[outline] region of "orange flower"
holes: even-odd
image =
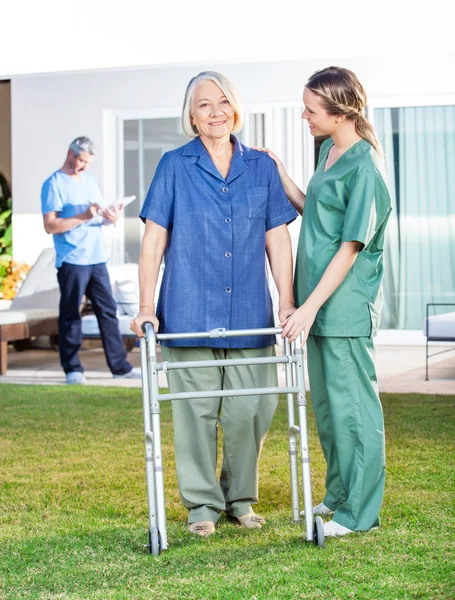
[[[21,286],[30,269],[30,266],[24,263],[19,263],[11,259],[4,261],[0,260],[0,299],[12,300]]]

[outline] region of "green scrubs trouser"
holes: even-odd
[[[308,362],[311,396],[321,445],[327,462],[326,493],[323,503],[334,511],[334,521],[352,530],[367,530],[379,525],[379,513],[383,497],[385,477],[385,446],[383,414],[379,398],[376,374],[373,359],[374,349],[373,340],[365,337],[349,338],[324,337],[310,335],[307,342]]]
[[[176,467],[180,494],[184,505],[189,511],[188,523],[207,520],[217,523],[223,510],[235,518],[249,513],[251,503],[258,502],[258,461],[262,446],[271,424],[278,400],[276,395],[253,396],[181,400],[172,402],[173,413]],[[169,370],[167,376],[170,393],[242,388],[277,387],[277,372],[276,365],[266,365],[218,367]],[[274,346],[257,349],[220,349],[200,347],[182,348],[161,347],[164,359],[170,362],[183,361],[267,357],[275,355]],[[223,428],[223,461],[219,482],[216,475],[218,422]]]

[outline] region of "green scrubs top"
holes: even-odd
[[[356,143],[336,161],[334,165],[324,172],[327,156],[334,142],[329,138],[322,144],[317,168],[308,186],[298,247],[295,277],[295,297],[297,306],[302,305],[318,284],[326,269],[343,242],[356,241],[363,243],[363,248],[343,282],[319,310],[311,330],[312,335],[332,337],[372,337],[377,333],[381,311],[381,283],[383,275],[383,251],[385,227],[391,211],[391,199],[385,182],[384,167],[381,159],[372,146],[364,139]]]

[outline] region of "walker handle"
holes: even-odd
[[[143,334],[147,334],[147,330],[150,326],[154,332],[154,327],[152,322],[148,321],[144,321],[141,326],[142,330],[145,333]]]

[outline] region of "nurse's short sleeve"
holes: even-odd
[[[266,231],[277,227],[284,224],[288,224],[295,220],[298,214],[288,199],[285,192],[282,184],[275,164],[271,158],[267,157],[268,161],[269,181],[269,189],[266,213]]]
[[[381,226],[384,219],[388,212],[387,199],[388,194],[387,189],[380,176],[373,167],[362,166],[358,171],[355,179],[350,188],[348,202],[346,210],[342,238],[342,242],[356,241],[361,243],[366,247],[371,241]]]
[[[144,223],[148,219],[160,225],[168,230],[172,225],[174,208],[174,171],[171,157],[167,153],[164,154],[159,163],[144,202],[139,216]]]
[[[61,211],[63,207],[63,203],[62,198],[55,181],[54,178],[50,178],[46,180],[42,187],[41,194],[41,200],[42,214],[44,215],[51,212],[57,212]]]

